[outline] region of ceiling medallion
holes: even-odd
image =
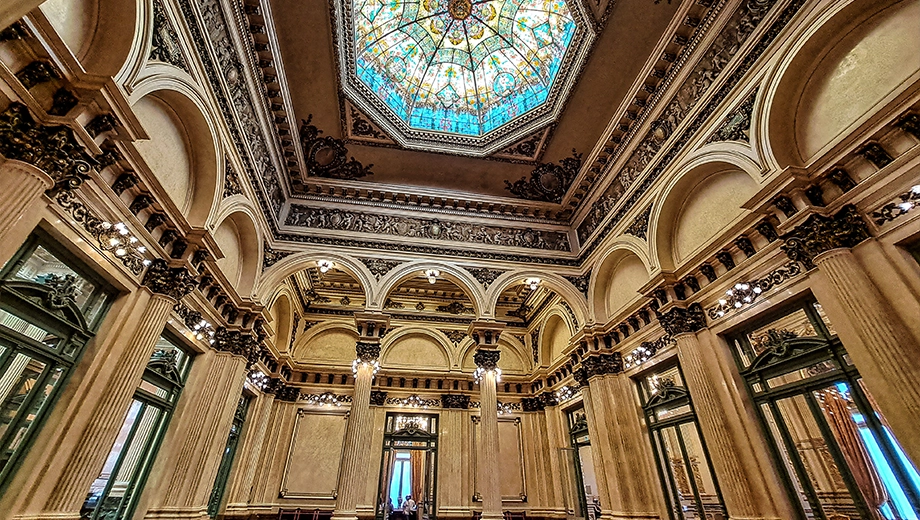
[[[341,79],[346,96],[399,144],[406,147],[482,157],[505,148],[557,118],[596,34],[579,2],[572,0],[425,0],[418,2],[396,2],[388,0],[337,0],[336,13]]]
[[[374,174],[370,169],[373,165],[365,166],[353,158],[348,158],[348,151],[342,140],[327,136],[320,136],[324,132],[311,124],[312,114],[305,120],[301,122],[300,137],[308,175],[319,177],[351,180]]]

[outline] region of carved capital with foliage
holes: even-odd
[[[376,390],[372,390],[370,396],[370,400],[369,404],[373,406],[382,406],[385,404],[388,393],[384,391]]]
[[[705,315],[702,308],[699,304],[694,304],[687,308],[676,307],[658,316],[659,321],[668,335],[673,337],[685,333],[695,333],[706,327]]]
[[[545,404],[540,397],[527,397],[522,399],[521,403],[523,411],[527,412],[540,411],[544,410]]]
[[[190,293],[197,287],[197,282],[185,267],[169,267],[166,261],[161,259],[155,259],[150,265],[144,275],[142,284],[149,288],[152,292],[168,296],[178,301]]]
[[[372,363],[378,360],[381,349],[379,343],[361,342],[356,342],[356,355],[358,360],[365,363]]]
[[[854,205],[846,205],[839,212],[832,216],[813,214],[801,224],[788,233],[781,237],[784,241],[782,249],[791,260],[800,262],[808,269],[814,267],[814,258],[824,252],[839,248],[851,248],[870,237],[869,229]]]
[[[450,394],[442,394],[441,399],[442,407],[448,409],[468,409],[470,405],[470,395]]]
[[[618,352],[610,354],[594,355],[589,356],[582,360],[581,365],[585,372],[587,378],[609,374],[614,374],[622,372],[623,368],[622,354]]]
[[[477,367],[486,370],[494,370],[497,368],[497,364],[500,358],[500,351],[491,349],[478,349],[474,355],[474,361]]]

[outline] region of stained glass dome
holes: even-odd
[[[343,83],[346,94],[405,147],[430,148],[482,156],[549,122],[557,115],[594,36],[576,0],[340,0],[337,7]]]

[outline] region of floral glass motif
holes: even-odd
[[[352,13],[356,76],[400,119],[412,129],[481,137],[546,103],[577,30],[576,22],[564,0],[354,0]]]

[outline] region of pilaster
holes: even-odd
[[[272,387],[261,393],[251,402],[243,433],[243,437],[237,449],[236,459],[227,490],[226,513],[230,515],[237,513],[243,514],[248,510],[252,495],[252,490],[259,461],[262,455],[275,398]]]
[[[476,375],[479,385],[480,393],[481,435],[478,462],[478,490],[482,497],[482,520],[498,520],[503,518],[501,492],[499,477],[500,471],[496,465],[499,460],[499,442],[497,396],[497,384],[500,379],[498,341],[505,324],[495,322],[477,321],[470,324],[469,333],[478,347],[473,357],[477,366]]]
[[[53,186],[54,182],[50,176],[34,166],[15,160],[5,160],[0,156],[0,240],[6,239],[9,231],[15,225],[27,214],[27,208],[40,198],[45,191]]]

